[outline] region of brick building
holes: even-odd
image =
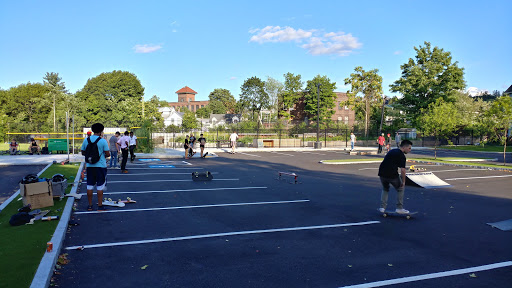
[[[186,86],[175,92],[178,96],[178,102],[169,102],[169,106],[173,108],[177,111],[181,111],[181,107],[187,107],[190,111],[195,112],[200,108],[202,108],[208,105],[209,101],[195,101],[195,95],[198,93],[193,90],[187,86]]]
[[[335,122],[341,124],[345,124],[351,127],[354,125],[355,119],[355,111],[351,109],[347,106],[342,103],[348,100],[346,93],[340,92],[334,92],[337,97],[335,101],[336,105],[334,108],[335,113],[332,115],[331,119]],[[305,105],[303,96],[294,106],[290,113],[294,117],[292,122],[297,123],[305,120],[306,114],[304,110]],[[316,116],[308,119],[311,121],[316,121]]]

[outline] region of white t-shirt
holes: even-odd
[[[353,134],[350,136],[351,142],[355,142],[356,138],[357,137]]]
[[[232,142],[236,142],[236,141],[238,137],[239,136],[235,133],[232,133],[230,136],[230,141]]]
[[[136,145],[136,142],[137,136],[134,135],[132,138],[130,135],[129,139],[130,137],[129,143],[130,147],[132,145]]]

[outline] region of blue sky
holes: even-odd
[[[512,1],[239,1],[18,1],[0,1],[0,88],[5,89],[27,82],[41,82],[46,72],[58,72],[69,91],[74,93],[85,85],[87,80],[103,72],[122,70],[134,73],[145,88],[145,100],[155,95],[166,101],[177,101],[176,91],[187,85],[198,92],[195,100],[207,100],[210,92],[216,88],[228,88],[237,99],[245,79],[256,76],[264,80],[269,76],[282,81],[285,73],[301,74],[304,81],[311,80],[316,74],[325,75],[337,83],[337,92],[349,89],[343,83],[357,65],[367,70],[379,69],[385,94],[390,95],[388,86],[401,76],[400,66],[415,56],[414,46],[423,45],[424,40],[451,52],[453,59],[465,68],[465,78],[468,88],[505,91],[512,83]]]

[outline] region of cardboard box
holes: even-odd
[[[62,180],[64,181],[58,182],[51,182],[52,184],[52,191],[53,197],[59,197],[63,196],[68,185],[67,183],[67,179]]]
[[[38,182],[29,184],[24,184],[20,183],[20,195],[22,196],[23,204],[24,206],[30,204],[32,209],[35,209],[52,206],[54,205],[52,194],[52,184],[46,181],[42,182]]]

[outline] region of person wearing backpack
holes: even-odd
[[[98,201],[98,211],[104,211],[107,209],[102,205],[103,191],[106,185],[107,167],[106,158],[110,156],[109,146],[106,140],[102,138],[104,127],[101,123],[97,123],[90,126],[94,134],[85,139],[81,147],[81,152],[85,157],[85,161],[87,164],[87,196],[89,205],[87,208],[88,212],[93,210],[92,202],[94,185],[95,187],[96,185]]]

